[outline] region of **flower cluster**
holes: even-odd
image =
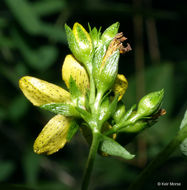
[[[65,26],[69,47],[72,53],[66,56],[62,68],[62,78],[66,84],[68,91],[58,86],[31,76],[25,76],[20,79],[19,86],[24,94],[34,105],[50,111],[56,114],[45,126],[35,141],[34,146],[34,151],[39,154],[44,153],[48,155],[55,153],[66,144],[66,142],[70,141],[79,128],[90,145],[95,134],[99,135],[99,150],[103,153],[116,156],[120,156],[126,159],[131,159],[135,156],[129,153],[126,149],[115,141],[116,134],[121,132],[128,133],[138,133],[147,127],[155,123],[158,117],[165,114],[165,111],[160,108],[164,93],[163,90],[151,93],[142,98],[139,103],[137,111],[134,110],[136,106],[132,106],[129,110],[126,110],[122,98],[128,86],[128,83],[124,75],[118,73],[118,65],[120,54],[130,51],[131,47],[127,42],[125,47],[123,44],[127,38],[123,36],[123,33],[118,33],[119,23],[117,22],[110,26],[102,33],[94,27],[92,30],[89,25],[89,33],[79,23],[75,23],[72,30],[67,24]]]

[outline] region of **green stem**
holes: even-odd
[[[98,110],[98,109],[101,103],[102,97],[103,97],[103,93],[102,92],[98,92],[95,100],[94,109],[94,113],[99,111]]]
[[[83,179],[82,186],[81,190],[87,190],[88,188],[88,184],[89,186],[90,179],[94,164],[95,157],[98,149],[99,141],[100,143],[99,137],[100,137],[98,132],[93,132],[93,138],[89,154],[85,170]]]
[[[95,85],[94,80],[91,74],[90,75],[90,92],[89,103],[91,106],[91,108],[95,100]]]
[[[174,151],[182,142],[186,137],[187,139],[187,125],[183,127],[178,133],[171,141],[156,157],[139,175],[135,181],[131,184],[128,190],[137,190],[142,189],[142,187],[148,179],[150,177],[151,177],[154,172],[163,164]]]

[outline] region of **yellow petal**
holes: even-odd
[[[40,154],[45,154],[49,155],[54,153],[58,151],[59,149],[63,148],[67,141],[66,137],[67,137],[69,126],[70,128],[71,120],[73,120],[62,115],[57,115],[51,119],[45,126],[35,141],[33,148],[35,153]]]
[[[120,74],[118,74],[115,82],[113,88],[113,90],[116,96],[118,94],[120,95],[118,99],[118,101],[121,100],[124,94],[125,93],[128,86],[128,82],[124,75]]]
[[[69,80],[71,75],[74,80],[75,80],[76,84],[83,93],[87,92],[86,91],[89,87],[89,79],[86,71],[82,65],[72,56],[74,55],[67,55],[64,61],[62,68],[62,77],[65,82],[66,85],[69,89]]]
[[[27,98],[28,99],[36,106],[40,106],[44,104],[51,103],[62,102],[66,102],[70,99],[70,95],[69,92],[58,86],[36,78],[35,77],[25,76],[26,77],[22,77],[19,81],[19,86],[22,91]]]

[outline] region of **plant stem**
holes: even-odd
[[[187,126],[184,126],[178,133],[170,142],[156,157],[152,161],[139,175],[136,180],[132,183],[128,189],[129,190],[138,190],[142,189],[142,187],[148,179],[150,177],[151,177],[154,172],[163,164],[174,151],[182,142],[186,137],[187,139]]]
[[[98,112],[98,109],[101,103],[102,98],[103,94],[104,93],[98,92],[95,100],[94,107],[94,112]]]
[[[90,77],[90,92],[89,103],[91,106],[91,108],[95,100],[95,85],[94,80],[91,74]]]
[[[95,157],[98,149],[99,141],[100,143],[99,137],[100,137],[98,132],[93,132],[93,137],[91,146],[88,158],[86,165],[86,166],[83,179],[82,186],[81,190],[87,190],[88,188],[88,184],[89,186],[90,179],[94,164]]]

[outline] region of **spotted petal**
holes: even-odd
[[[69,80],[71,75],[74,80],[75,80],[76,84],[80,90],[84,93],[86,92],[86,91],[89,87],[89,79],[86,71],[82,65],[72,56],[74,55],[67,55],[64,61],[62,68],[62,77],[65,82],[66,85],[69,89]]]
[[[58,151],[59,149],[63,148],[67,141],[67,137],[68,131],[70,127],[72,119],[66,117],[62,115],[57,115],[51,119],[45,126],[35,141],[33,148],[34,148],[34,152],[38,154],[45,154],[49,155],[54,153]]]
[[[67,102],[68,102],[70,98],[70,96],[69,92],[58,86],[39,79],[34,77],[26,76],[24,77],[22,77],[19,81],[19,86],[23,92],[26,97],[36,106],[40,106],[44,104],[62,102],[60,103]]]
[[[118,74],[115,82],[113,88],[113,90],[116,96],[118,94],[120,95],[118,99],[118,101],[122,99],[122,98],[125,93],[128,86],[128,82],[124,75],[120,74]]]

